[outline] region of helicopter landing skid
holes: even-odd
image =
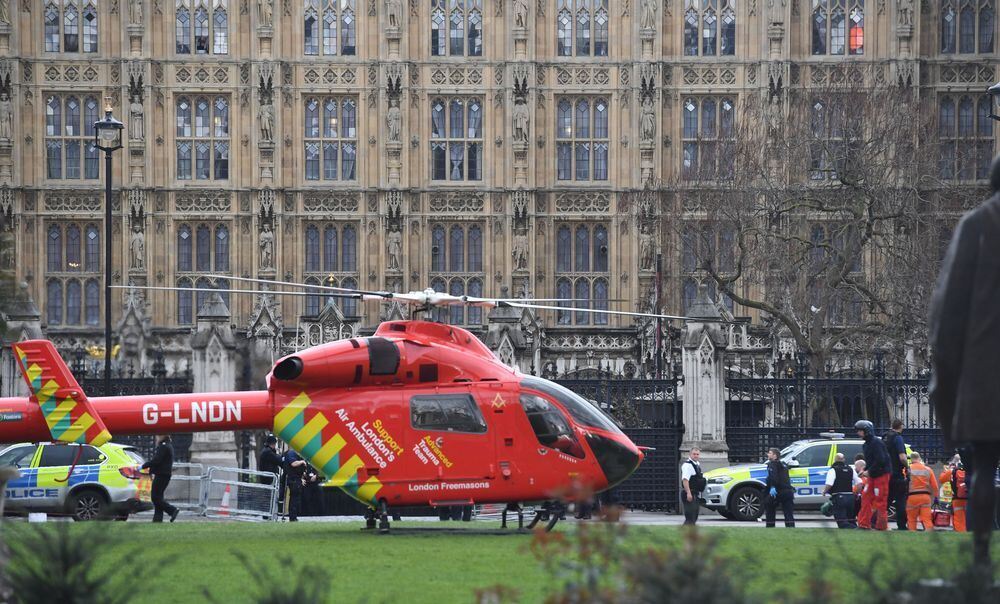
[[[528,525],[527,529],[533,529],[541,521],[546,521],[546,532],[551,531],[559,521],[565,517],[566,506],[557,502],[546,502],[542,507],[535,515]]]

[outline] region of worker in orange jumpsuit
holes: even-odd
[[[961,462],[952,461],[939,478],[942,483],[951,483],[953,495],[952,504],[952,517],[954,530],[957,532],[966,532],[966,510],[968,502],[968,489],[966,481],[966,472]]]
[[[931,506],[936,499],[939,488],[938,482],[934,472],[927,466],[923,464],[920,454],[914,451],[910,454],[909,477],[909,491],[906,505],[907,523],[909,530],[915,531],[918,517],[925,531],[934,530]]]

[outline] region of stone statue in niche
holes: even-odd
[[[403,9],[401,0],[386,0],[387,12],[387,19],[389,28],[399,29],[402,25],[402,13]]]
[[[141,96],[134,94],[131,97],[129,112],[130,116],[129,129],[129,139],[139,141],[144,140],[144,119],[143,106]]]
[[[132,233],[129,246],[130,258],[130,268],[138,270],[144,269],[144,235],[142,231],[142,225],[137,221],[132,223]]]
[[[653,30],[657,29],[656,19],[657,11],[657,6],[658,0],[642,0],[640,26],[641,30]]]
[[[648,226],[641,227],[640,240],[640,266],[642,270],[651,270],[654,268],[655,250],[654,238]]]
[[[512,254],[514,265],[514,270],[523,270],[527,269],[528,263],[528,258],[529,246],[527,232],[516,232],[514,236]]]
[[[9,12],[8,0],[0,0],[0,24],[11,25],[11,20]]]
[[[390,106],[387,113],[386,118],[389,140],[395,142],[400,142],[401,124],[401,110],[399,107],[398,100],[394,98],[390,100]]]
[[[260,258],[260,269],[274,269],[274,253],[275,237],[269,221],[265,221],[262,225],[262,230],[259,236]]]
[[[260,129],[261,139],[264,142],[273,142],[274,108],[271,99],[269,98],[262,101],[259,112]]]
[[[401,233],[397,230],[393,230],[388,233],[388,270],[395,271],[401,270],[401,262],[402,240]]]
[[[262,27],[271,27],[273,18],[273,9],[272,0],[258,0],[257,4],[258,6],[258,25]]]
[[[513,8],[514,24],[515,28],[526,29],[528,20],[528,7],[527,0],[513,0]]]
[[[12,127],[12,103],[10,97],[6,91],[0,94],[0,140],[12,140],[13,136]],[[0,0],[1,3],[6,0]]]
[[[913,16],[914,4],[913,0],[898,0],[898,24],[901,26],[913,26]]]
[[[655,114],[651,97],[647,96],[642,102],[640,121],[640,126],[641,140],[644,142],[651,142],[655,139],[656,125]]]
[[[513,128],[513,137],[516,142],[528,143],[529,139],[529,117],[528,108],[524,98],[519,96],[515,100],[515,104],[512,112]]]
[[[141,25],[143,18],[143,9],[142,0],[129,0],[129,25]]]

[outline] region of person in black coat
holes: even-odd
[[[1000,256],[1000,157],[994,159],[990,173],[991,198],[961,218],[942,264],[937,286],[932,298],[929,326],[933,368],[929,396],[941,426],[947,447],[967,445],[971,457],[965,465],[971,469],[969,521],[974,534],[974,562],[989,568],[989,543],[992,526],[991,517],[995,502],[994,475],[1000,452],[1000,373]]]
[[[165,491],[171,479],[174,459],[174,452],[169,435],[159,435],[157,439],[157,446],[151,459],[142,465],[142,469],[148,469],[153,476],[151,491],[151,497],[154,508],[153,522],[163,522],[164,511],[168,514],[171,522],[175,521],[179,513],[178,509],[167,502],[164,496]]]
[[[261,478],[261,484],[273,484],[274,479],[280,474],[282,463],[282,458],[276,453],[277,438],[273,435],[268,435],[265,440],[265,444],[259,455],[258,468],[260,472],[269,472],[275,474],[274,478],[266,476]]]
[[[775,527],[777,505],[781,506],[786,527],[794,527],[794,490],[791,484],[787,468],[780,459],[780,450],[772,447],[768,450],[767,477],[765,485],[766,495],[765,503],[766,521],[766,527]]]
[[[288,507],[288,513],[289,521],[298,521],[298,516],[301,511],[302,493],[304,484],[304,476],[306,469],[306,461],[299,456],[297,452],[292,449],[288,449],[285,454],[283,460],[283,467],[286,478],[286,484],[289,492]]]

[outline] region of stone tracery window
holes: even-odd
[[[710,180],[728,178],[732,173],[732,159],[726,146],[734,137],[734,101],[730,98],[705,97],[701,98],[689,97],[682,102],[682,164],[681,177],[685,180]]]
[[[175,53],[180,54],[228,54],[229,40],[228,0],[176,0],[175,11]]]
[[[305,99],[304,117],[305,180],[356,180],[357,143],[357,104],[355,99],[347,97],[314,97]]]
[[[431,158],[432,180],[473,181],[482,180],[483,152],[483,108],[482,99],[478,97],[438,97],[431,100]]]
[[[44,39],[46,52],[73,52],[96,53],[98,49],[98,19],[97,0],[47,0],[44,5]]]
[[[94,223],[63,223],[57,222],[48,224],[45,243],[46,289],[46,318],[49,325],[64,325],[73,326],[84,325],[93,326],[98,324],[100,312],[100,236],[99,225]]]
[[[939,98],[939,115],[940,177],[944,180],[982,180],[988,178],[990,162],[993,156],[994,141],[993,132],[993,121],[989,116],[991,111],[989,95],[949,95]]]
[[[99,106],[96,96],[79,96],[69,94],[48,96],[46,103],[45,146],[46,150],[46,177],[50,179],[99,179],[99,150],[93,146],[94,132],[93,125],[99,118]]]
[[[356,0],[304,0],[303,24],[304,36],[304,55],[315,55],[334,56],[341,55],[350,56],[356,54],[357,35],[356,12]]]
[[[603,224],[563,224],[556,231],[556,298],[575,301],[559,302],[559,306],[567,309],[574,308],[608,309],[609,289],[609,243],[607,226]],[[559,310],[557,314],[557,323],[561,325],[608,325],[608,315],[594,313]]]
[[[227,274],[231,272],[231,232],[228,223],[202,222],[184,222],[177,226],[175,255],[176,253],[176,287],[195,287],[202,291],[195,292],[185,291],[177,291],[177,323],[183,325],[192,324],[197,311],[206,301],[211,289],[228,289],[230,285],[227,279],[216,279],[214,284],[206,277],[198,275],[204,273]],[[228,308],[230,302],[230,296],[228,292],[218,292]]]
[[[483,19],[482,0],[431,0],[431,56],[482,56]]]
[[[226,180],[229,176],[230,133],[229,128],[229,100],[224,97],[194,97],[180,96],[176,103],[176,174],[178,180]]]
[[[353,223],[311,223],[306,227],[304,235],[304,264],[305,284],[350,288],[357,288],[358,259],[357,252],[357,228]],[[306,296],[303,314],[307,316],[316,316],[322,309],[328,299],[334,302],[339,302],[341,310],[346,317],[357,316],[357,300],[324,296],[322,291],[317,291],[316,295]]]
[[[945,54],[959,53],[964,54],[980,53],[987,54],[993,53],[996,25],[994,0],[943,0],[940,17],[940,53]]]
[[[684,29],[684,55],[689,56],[723,56],[735,54],[735,41],[736,23],[735,0],[685,0]]]
[[[561,98],[557,106],[557,130],[556,134],[557,176],[559,180],[600,181],[608,179],[609,144],[609,104],[605,98],[584,98]]]
[[[690,221],[681,230],[681,311],[686,314],[696,299],[698,278],[702,278],[706,285],[710,299],[714,301],[718,299],[715,281],[703,273],[705,263],[710,261],[715,270],[724,275],[731,274],[735,271],[735,255],[736,245],[735,232],[730,226],[705,222]],[[734,312],[734,301],[723,294],[722,302],[730,312]]]
[[[456,295],[482,296],[484,279],[483,250],[483,231],[480,223],[463,223],[439,224],[431,226],[431,288],[436,291]],[[432,312],[436,320],[452,324],[475,326],[481,325],[483,320],[482,309],[477,307],[466,308],[462,305],[438,308]]]
[[[812,55],[864,55],[864,0],[813,0],[812,23]]]
[[[562,56],[608,56],[609,30],[609,21],[608,0],[558,0],[557,25],[557,55]]]

